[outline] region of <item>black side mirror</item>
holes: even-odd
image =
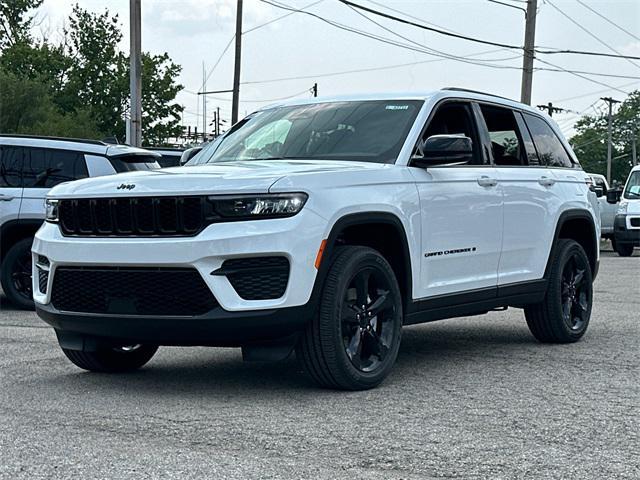
[[[600,186],[596,186],[592,188],[594,192],[598,198],[603,197],[605,193],[604,192],[604,188]]]
[[[458,164],[465,163],[471,160],[473,151],[472,146],[472,140],[468,137],[461,135],[434,135],[427,138],[418,150],[417,154],[413,156],[412,163],[416,166],[424,168],[431,166],[449,164]]]
[[[607,202],[611,204],[615,204],[619,202],[622,194],[622,191],[618,189],[609,189],[606,194]]]

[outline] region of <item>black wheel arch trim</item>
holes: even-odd
[[[405,313],[413,308],[412,293],[412,271],[411,258],[406,231],[403,224],[397,215],[389,212],[379,211],[361,212],[347,214],[341,217],[334,223],[328,236],[312,292],[309,303],[312,305],[318,305],[320,298],[322,287],[330,266],[329,260],[338,245],[337,242],[339,235],[347,228],[357,225],[361,225],[381,223],[393,226],[398,232],[402,240],[400,244],[401,253],[405,261],[405,276],[404,281],[406,288],[404,303]]]
[[[550,267],[553,257],[556,252],[561,230],[566,222],[572,220],[586,220],[589,224],[592,235],[592,247],[594,254],[592,259],[586,251],[589,260],[592,272],[592,276],[595,281],[597,275],[599,264],[597,252],[599,248],[599,239],[596,234],[595,222],[589,211],[581,209],[570,209],[561,213],[557,222],[552,243],[544,273],[544,279],[548,279],[550,274]]]
[[[32,234],[20,235],[20,241],[24,238],[33,237],[37,231],[42,225],[44,223],[44,219],[33,219],[29,218],[23,219],[16,219],[10,220],[0,225],[0,245],[2,246],[0,249],[0,262],[4,257],[4,256],[13,245],[5,242],[6,237],[14,230],[25,229],[32,231]]]

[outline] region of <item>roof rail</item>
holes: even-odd
[[[451,91],[455,91],[471,93],[479,94],[494,97],[503,99],[516,102],[517,101],[507,97],[506,97],[494,94],[476,90],[456,87],[447,87],[440,89],[442,90]]]
[[[105,146],[108,144],[98,140],[84,139],[61,137],[51,136],[47,136],[24,134],[0,134],[0,138],[17,138],[38,139],[47,140],[62,141],[95,145]]]

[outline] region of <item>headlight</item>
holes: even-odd
[[[303,193],[292,193],[290,194],[271,194],[257,195],[225,196],[215,196],[207,197],[213,206],[214,210],[220,217],[228,219],[245,219],[276,218],[289,217],[297,214],[303,207],[309,195]]]
[[[46,221],[51,222],[58,222],[58,200],[46,199],[45,202],[45,217]]]
[[[625,215],[627,212],[628,202],[621,202],[616,213],[618,215]]]

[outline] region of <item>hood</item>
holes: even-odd
[[[372,170],[384,168],[386,165],[362,162],[323,160],[272,160],[268,161],[243,161],[186,167],[177,167],[146,171],[129,172],[115,175],[84,179],[58,185],[49,192],[49,196],[58,198],[71,197],[100,197],[170,195],[225,194],[248,193],[266,193],[275,182],[284,177],[314,173],[347,171],[368,169]]]
[[[629,214],[636,215],[640,215],[640,199],[625,199],[624,202],[627,203],[627,209],[626,213]]]

